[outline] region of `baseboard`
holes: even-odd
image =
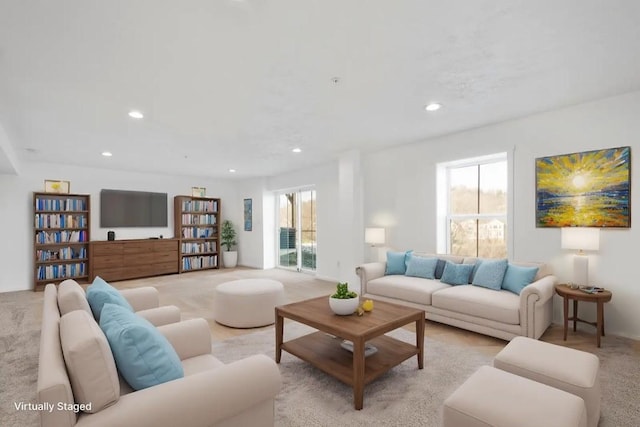
[[[316,279],[317,279],[330,282],[337,282],[340,281],[336,278],[331,277],[327,276],[319,275],[315,274]]]

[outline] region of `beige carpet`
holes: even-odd
[[[372,383],[365,387],[364,410],[354,411],[352,389],[284,351],[280,367],[284,386],[276,401],[276,426],[353,426],[357,425],[376,426],[418,426],[435,427],[440,425],[442,404],[446,397],[480,366],[492,364],[492,358],[460,346],[444,343],[427,338],[425,342],[425,365],[423,370],[418,370],[415,358],[409,359]],[[607,348],[597,349],[601,360],[601,378],[603,390],[603,408],[599,427],[640,427],[640,410],[637,404],[637,397],[640,393],[639,355],[627,344],[627,340],[608,337]],[[254,353],[263,353],[274,358],[274,331],[270,330],[233,338],[214,344],[214,354],[225,362],[230,362]],[[285,327],[285,339],[297,337],[310,329],[302,325],[288,323]],[[390,335],[410,343],[415,343],[415,333],[399,328]]]
[[[440,426],[440,410],[443,400],[479,366],[491,363],[491,359],[467,347],[450,344],[426,338],[425,370],[417,370],[415,358],[408,360],[365,388],[364,410],[358,411],[353,410],[351,389],[339,382],[285,352],[280,367],[284,384],[276,404],[277,426]],[[38,426],[38,413],[16,411],[14,402],[35,402],[40,326],[41,294],[27,293],[0,294],[0,427]],[[631,340],[607,336],[605,346],[592,350],[601,359],[601,377],[603,392],[601,427],[640,427],[640,409],[637,398],[640,394],[640,355]],[[214,346],[215,355],[227,363],[251,354],[262,353],[274,358],[274,331],[270,329],[216,342]],[[288,323],[284,330],[288,339],[304,332],[304,326]],[[414,333],[404,330],[396,330],[392,335],[413,343]]]

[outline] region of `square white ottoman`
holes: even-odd
[[[495,357],[494,362],[495,367],[565,391],[580,397],[584,400],[586,406],[588,422],[588,427],[597,427],[600,416],[600,407],[601,395],[599,377],[599,358],[593,354],[524,337],[516,337]]]
[[[584,402],[581,398],[558,389],[488,366],[482,366],[445,400],[443,410],[443,427],[587,427],[587,418]]]

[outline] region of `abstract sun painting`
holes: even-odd
[[[536,227],[630,227],[630,147],[614,148],[538,158],[536,160]]]

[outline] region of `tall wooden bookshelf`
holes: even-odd
[[[89,275],[90,208],[90,195],[47,193],[35,192],[34,200],[34,291],[43,290],[47,283],[59,283],[69,278],[73,278],[81,283],[88,281]]]
[[[179,252],[180,273],[208,269],[219,268],[220,241],[219,236],[221,199],[215,198],[184,196],[174,196],[174,215],[175,237],[180,239]]]

